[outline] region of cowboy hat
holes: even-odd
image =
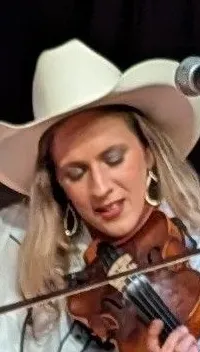
[[[21,125],[17,125],[0,122],[0,181],[17,192],[28,195],[33,179],[38,150],[38,142],[45,131],[51,126],[63,118],[76,112],[81,111],[87,108],[113,104],[124,104],[132,106],[140,110],[150,119],[154,120],[169,136],[179,149],[183,159],[187,156],[199,138],[200,132],[200,98],[186,98],[175,86],[174,79],[176,70],[179,64],[174,60],[158,59],[148,60],[133,66],[123,73],[114,65],[78,40],[74,39],[62,45],[42,53],[37,62],[33,83],[33,109],[35,120]]]

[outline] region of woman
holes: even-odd
[[[103,238],[115,244],[130,240],[146,223],[162,200],[166,201],[177,217],[185,221],[189,228],[198,228],[200,221],[199,213],[200,205],[199,182],[196,174],[184,159],[193,147],[199,136],[198,112],[200,107],[199,97],[190,101],[174,88],[174,74],[178,63],[166,60],[151,60],[135,66],[122,75],[115,66],[76,40],[66,44],[42,54],[37,65],[33,86],[33,104],[36,121],[19,127],[1,123],[0,129],[1,137],[0,155],[1,175],[2,182],[19,192],[30,196],[28,229],[21,248],[19,278],[21,292],[26,297],[31,297],[64,287],[67,273],[81,269],[84,265],[83,255],[92,238]],[[175,329],[161,346],[158,340],[164,324],[160,321],[152,321],[147,333],[147,352],[197,352],[197,342],[184,325]],[[31,316],[29,311],[27,321],[32,328],[32,333],[36,338],[52,327],[63,313],[63,301],[34,307]],[[86,339],[83,350],[90,349],[94,341]]]

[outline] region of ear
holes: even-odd
[[[155,164],[155,159],[153,154],[152,153],[152,152],[148,146],[145,150],[145,158],[148,171],[149,170],[151,170]]]

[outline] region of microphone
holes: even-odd
[[[176,71],[175,76],[175,83],[178,89],[184,94],[188,96],[196,96],[200,95],[200,57],[194,56],[190,56],[192,57],[188,57],[181,62]]]

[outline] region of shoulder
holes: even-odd
[[[0,209],[0,275],[1,279],[0,296],[0,300],[1,304],[5,304],[11,301],[19,299],[19,295],[16,289],[17,271],[18,265],[18,255],[19,247],[24,237],[27,215],[27,210],[23,203],[15,204],[6,208]]]
[[[7,225],[23,229],[25,230],[27,224],[28,206],[23,202],[19,202],[21,203],[16,203],[9,206],[1,209],[0,212],[0,221],[3,221],[6,226],[7,223]]]
[[[198,230],[196,230],[190,229],[187,223],[188,222],[183,221],[183,222],[187,228],[190,235],[196,242],[197,248],[200,248],[200,231]],[[173,212],[167,203],[168,202],[163,201],[160,206],[160,210],[164,212],[166,215],[170,217],[170,218],[175,216]],[[193,268],[199,271],[200,271],[200,255],[198,255],[190,259],[190,263]]]
[[[0,247],[1,249],[1,244],[5,241],[10,239],[15,240],[21,242],[22,238],[23,239],[27,224],[28,214],[28,207],[23,203],[17,203],[5,208],[4,208],[0,210]]]

